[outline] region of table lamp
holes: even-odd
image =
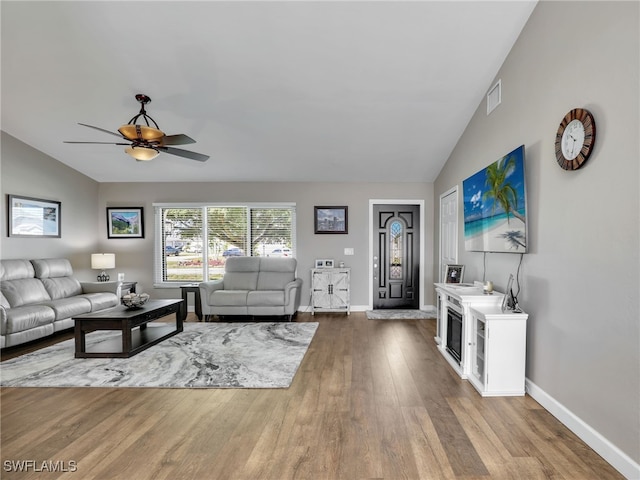
[[[100,274],[96,277],[99,282],[105,282],[110,280],[109,275],[104,271],[107,269],[111,269],[115,268],[115,254],[111,253],[99,253],[95,254],[91,254],[91,268],[93,269],[102,270]]]

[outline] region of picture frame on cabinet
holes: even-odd
[[[446,265],[444,283],[450,283],[454,284],[463,282],[464,271],[465,267],[464,265]]]
[[[333,268],[334,266],[334,260],[332,259],[316,259],[315,262],[315,268]]]

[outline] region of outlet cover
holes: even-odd
[[[344,255],[350,256],[348,255],[354,255],[354,248],[344,248]]]

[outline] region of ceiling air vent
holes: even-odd
[[[491,88],[487,94],[487,116],[501,103],[501,80],[498,80],[496,84]]]

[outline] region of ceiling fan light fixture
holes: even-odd
[[[151,100],[148,96],[138,93],[135,97],[141,106],[140,112],[119,128],[117,133],[98,127],[82,123],[80,125],[95,129],[131,142],[131,145],[125,148],[125,152],[137,161],[151,161],[159,155],[161,151],[173,155],[202,162],[207,161],[209,156],[173,147],[177,145],[195,143],[195,140],[184,134],[166,136],[164,132],[160,130],[158,125],[151,117],[146,114],[145,107]],[[118,142],[100,142],[66,141],[64,143],[126,145],[122,140]],[[147,125],[138,125],[138,119]]]
[[[133,146],[125,148],[125,152],[135,159],[139,161],[147,161],[152,160],[159,155],[159,151],[152,148],[147,147]]]
[[[123,136],[129,140],[160,141],[165,134],[159,129],[147,126],[131,124],[127,124],[121,126],[118,130]]]

